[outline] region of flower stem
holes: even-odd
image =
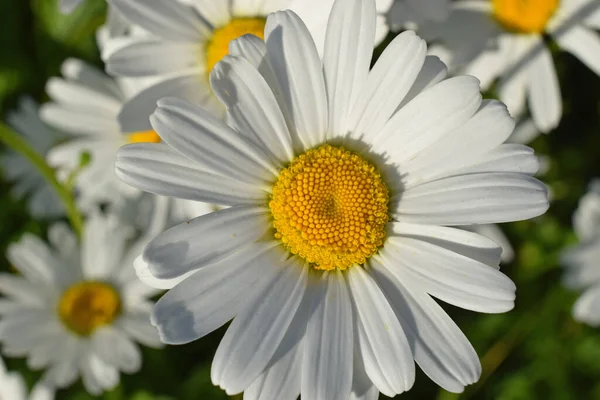
[[[0,122],[0,140],[9,147],[23,156],[31,163],[52,187],[58,195],[64,206],[69,220],[73,229],[80,239],[83,231],[83,220],[76,206],[74,196],[57,180],[53,169],[48,165],[43,157],[33,149],[29,145],[23,138],[7,126]]]

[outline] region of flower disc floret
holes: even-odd
[[[356,264],[362,264],[382,247],[386,236],[386,225],[389,220],[388,211],[389,193],[381,175],[374,166],[358,155],[343,148],[326,144],[310,150],[294,159],[288,167],[282,170],[273,188],[272,197],[269,205],[274,221],[275,235],[292,253],[301,257],[313,265],[315,269],[323,270],[344,269]]]
[[[492,0],[494,18],[506,29],[512,32],[525,34],[538,33],[544,33],[549,20],[553,16],[559,5],[559,0]]]
[[[101,326],[109,325],[121,313],[121,302],[119,294],[115,288],[107,283],[87,281],[85,282],[80,282],[71,286],[63,293],[58,306],[60,318],[70,330],[82,336],[88,336]]]
[[[211,38],[206,45],[206,71],[209,75],[214,66],[226,56],[229,52],[229,43],[234,40],[244,35],[249,34],[255,35],[264,40],[264,30],[266,22],[265,18],[236,18],[231,20],[228,24],[219,28],[215,29]]]
[[[136,132],[127,135],[128,143],[160,143],[161,139],[159,135],[153,130],[144,131]]]

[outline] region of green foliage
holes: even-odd
[[[502,270],[517,283],[517,306],[512,312],[500,315],[482,315],[444,306],[470,339],[481,357],[484,369],[481,381],[460,395],[451,395],[438,388],[420,371],[414,388],[401,397],[406,399],[477,399],[519,400],[540,399],[556,400],[600,398],[600,331],[574,322],[569,313],[577,294],[562,288],[559,255],[563,248],[576,242],[571,226],[571,216],[590,179],[600,174],[600,78],[567,53],[555,53],[564,100],[564,117],[558,129],[548,135],[542,135],[532,145],[538,154],[548,157],[549,169],[543,179],[551,189],[553,197],[552,207],[546,215],[535,220],[505,225],[505,229],[516,249],[516,261]],[[94,38],[95,29],[103,23],[106,6],[104,0],[89,0],[72,15],[64,16],[59,13],[54,0],[5,0],[0,2],[0,21],[4,34],[0,36],[0,112],[5,113],[24,92],[44,101],[44,81],[58,73],[62,61],[68,57],[78,57],[100,65]],[[140,372],[132,376],[122,376],[122,385],[100,397],[106,400],[170,400],[227,399],[226,395],[211,384],[209,371],[212,357],[224,330],[222,329],[190,345],[156,350],[144,349],[144,365]],[[24,204],[9,197],[7,183],[0,179],[0,251],[4,253],[7,245],[25,231],[43,235],[47,226],[28,217]],[[74,400],[92,399],[79,384],[58,393],[57,399]],[[9,367],[21,370],[30,384],[40,376],[28,371],[23,360],[8,359]],[[0,269],[8,271],[9,263],[2,257]],[[86,163],[85,154],[80,162]]]

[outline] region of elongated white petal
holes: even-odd
[[[363,138],[368,142],[369,138],[375,137],[399,106],[415,83],[417,77],[423,68],[426,55],[426,43],[411,31],[407,31],[400,34],[390,43],[369,74],[366,83],[357,97],[348,116],[350,120],[349,126],[354,138]]]
[[[209,112],[188,102],[173,98],[165,98],[158,101],[158,107],[150,118],[152,126],[165,142],[200,165],[207,170],[221,175],[230,177],[244,183],[253,183],[258,184],[264,181],[268,181],[276,177],[278,172],[262,150],[249,141],[245,136],[241,135]]]
[[[280,265],[284,260],[285,255],[277,248],[278,244],[272,243],[250,245],[241,249],[235,254],[220,262],[199,270],[169,291],[157,302],[152,314],[152,322],[158,329],[163,342],[169,344],[184,344],[200,338],[218,328],[234,317],[244,306],[248,299],[261,292],[266,284],[271,282],[279,271]]]
[[[293,124],[289,129],[294,138],[295,142],[300,143],[306,148],[310,148],[320,144],[324,141],[328,122],[327,99],[321,63],[313,41],[306,27],[296,14],[290,11],[281,11],[268,15],[265,31],[265,41],[267,45],[267,56],[273,68],[278,84],[278,88],[285,102],[281,107]]]
[[[477,174],[450,177],[431,182],[406,190],[398,200],[394,212],[401,221],[427,224],[450,225],[466,225],[478,223],[494,223],[507,222],[528,219],[543,214],[549,207],[546,187],[536,179],[522,174],[514,173],[481,173]]]
[[[352,384],[352,365],[354,342],[352,325],[353,319],[349,294],[341,272],[325,273],[317,284],[321,285],[322,294],[315,293],[314,300],[316,307],[307,328],[302,367],[302,382],[301,389],[302,397],[309,399],[327,399],[344,400],[349,398]]]
[[[102,360],[127,373],[134,373],[140,370],[142,362],[140,349],[123,333],[112,327],[104,327],[93,333],[92,346]]]
[[[559,84],[553,60],[550,52],[546,47],[542,47],[538,53],[534,57],[528,70],[529,92],[529,105],[532,117],[537,126],[541,131],[546,132],[555,128],[558,124],[562,115],[562,102]],[[600,51],[600,41],[598,48]]]
[[[540,161],[535,155],[532,149],[523,145],[509,143],[500,146],[486,154],[477,162],[473,165],[462,170],[456,171],[455,174],[507,172],[512,172],[530,175],[536,174],[540,167]]]
[[[384,262],[389,265],[394,267],[389,269],[400,279],[407,279],[417,284],[430,294],[446,302],[463,308],[481,312],[492,313],[506,312],[514,307],[515,291],[515,285],[510,279],[496,269],[437,244],[407,237],[390,237],[381,255]]]
[[[464,387],[477,381],[481,373],[481,367],[477,354],[465,336],[441,307],[417,286],[413,287],[407,282],[398,280],[390,270],[394,267],[386,264],[376,257],[368,263],[372,267],[370,271],[390,302],[408,337],[414,354],[415,360],[423,371],[436,383],[448,391],[458,393],[463,391]]]
[[[352,299],[353,306],[356,311],[355,320],[358,345],[365,367],[366,372],[370,379],[381,392],[390,397],[394,396],[410,389],[414,383],[415,373],[415,367],[412,354],[405,334],[397,318],[383,294],[369,275],[360,267],[356,266],[349,269],[346,275]]]
[[[329,17],[327,28],[323,66],[329,113],[328,135],[343,135],[347,132],[349,111],[366,82],[372,56],[375,33],[376,10],[374,1],[353,0],[335,2]]]
[[[242,392],[253,382],[268,365],[284,337],[301,302],[307,284],[308,266],[293,258],[279,267],[281,271],[278,277],[266,287],[264,291],[250,301],[240,312],[228,329],[216,352],[211,369],[211,376],[213,383],[225,389],[228,394],[233,394]]]
[[[219,175],[200,169],[198,165],[173,149],[163,144],[140,143],[125,146],[117,152],[116,169],[117,176],[126,183],[145,191],[161,195],[216,204],[227,205],[256,204],[265,200],[265,193],[257,187],[248,185],[224,176]]]
[[[255,143],[259,143],[264,150],[281,166],[290,162],[294,156],[292,141],[283,114],[271,89],[258,70],[244,59],[228,56],[217,64],[211,73],[211,84],[217,96],[227,107],[228,111],[231,115],[238,130],[242,133],[249,136]]]

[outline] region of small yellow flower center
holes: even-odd
[[[507,30],[512,32],[525,34],[536,33],[543,33],[550,18],[552,17],[559,5],[559,0],[492,0],[494,18]]]
[[[272,197],[269,205],[274,221],[275,235],[292,253],[301,257],[310,263],[315,269],[322,270],[345,269],[355,264],[362,264],[382,247],[386,234],[386,225],[389,221],[388,210],[389,195],[388,190],[381,176],[374,166],[359,156],[341,147],[336,147],[325,144],[296,157],[288,167],[282,170],[273,188]]]
[[[159,135],[153,130],[135,132],[127,135],[127,139],[128,143],[160,143],[161,139]]]
[[[223,59],[229,53],[229,43],[234,40],[246,34],[252,34],[264,40],[264,30],[266,22],[265,18],[234,18],[225,26],[215,29],[211,38],[206,45],[206,73],[209,74],[217,63]]]
[[[121,309],[121,300],[118,292],[110,285],[105,283],[89,281],[78,283],[68,288],[63,294],[58,307],[60,318],[69,329],[82,336],[88,336],[96,329],[102,326],[110,324],[120,313]]]

